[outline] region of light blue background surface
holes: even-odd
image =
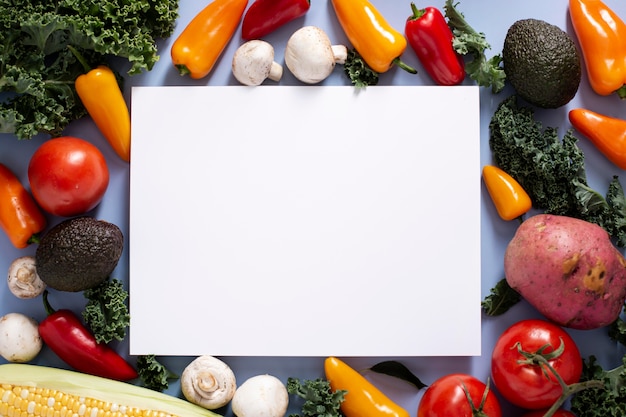
[[[568,16],[566,0],[511,2],[492,0],[462,0],[457,6],[474,28],[485,33],[492,47],[487,56],[500,53],[508,27],[517,20],[527,18],[543,19],[562,28],[574,38],[574,33]],[[486,381],[489,374],[489,360],[493,344],[500,333],[507,327],[518,320],[539,315],[527,303],[522,302],[500,318],[483,317],[482,336],[482,355],[477,357],[394,358],[404,363],[427,384],[450,372],[466,372]],[[170,39],[159,41],[160,60],[151,72],[126,78],[125,93],[131,106],[130,88],[134,85],[238,85],[230,71],[232,55],[241,42],[240,31],[236,33],[209,76],[199,81],[180,77],[171,63],[169,49],[176,36],[207,1],[180,0],[180,15],[175,34]],[[97,145],[107,157],[111,174],[110,186],[101,205],[89,214],[115,223],[128,231],[128,165],[117,158],[90,120],[86,119],[71,124],[64,133],[86,139]],[[487,295],[490,289],[503,275],[502,259],[505,246],[514,233],[517,223],[500,221],[483,187],[481,224],[482,230],[482,295]],[[231,357],[223,359],[233,368],[239,382],[255,374],[270,373],[286,381],[287,377],[312,378],[323,376],[323,358],[267,358]],[[582,107],[626,119],[626,105],[615,96],[601,97],[592,92],[583,71],[583,78],[578,94],[571,103],[559,109],[537,111],[536,115],[545,125],[558,127],[561,135],[570,127],[566,113],[571,108]],[[303,25],[315,25],[324,29],[335,44],[348,44],[329,2],[324,0],[312,0],[312,5],[306,16],[288,24],[264,38],[275,46],[277,62],[283,63],[284,45],[291,34]],[[625,351],[609,341],[603,329],[595,331],[571,331],[585,357],[594,353],[605,367],[618,366]],[[26,168],[31,155],[46,138],[41,137],[19,142],[11,135],[0,135],[0,159],[27,184]],[[622,176],[623,172],[609,163],[585,139],[579,143],[586,156],[586,164],[591,186],[604,193],[613,174]],[[407,384],[384,376],[367,374],[371,379],[392,398],[401,403],[414,417],[421,394]],[[481,141],[480,145],[482,161],[486,165],[491,159],[488,144],[488,123],[498,103],[513,92],[508,86],[503,92],[494,96],[489,89],[481,89]],[[407,48],[402,60],[418,69],[419,75],[411,75],[395,67],[380,77],[380,85],[432,85],[411,49]],[[40,320],[46,316],[40,299],[18,300],[4,287],[0,287],[0,313],[21,312]],[[406,19],[410,14],[410,2],[373,0],[373,3],[392,25],[402,31]],[[19,251],[14,248],[4,234],[0,234],[0,271],[6,271],[13,258],[34,253],[35,246]],[[80,315],[85,301],[81,294],[51,292],[50,301],[57,308],[71,308]],[[62,367],[66,366],[45,347],[34,363]],[[186,357],[159,358],[169,367],[179,373],[192,358]],[[350,85],[340,66],[322,85]],[[366,368],[384,358],[343,358],[357,369]],[[127,281],[128,253],[126,249],[113,277]],[[383,328],[372,328],[370,337],[394,343],[395,337]],[[626,18],[626,3],[616,0],[605,0],[622,18]],[[215,313],[201,330],[189,328],[189,332],[211,332],[211,320],[228,320],[228,316]],[[268,81],[266,85],[301,85],[286,69],[280,84]],[[408,120],[399,120],[409,136],[420,130]],[[429,312],[415,305],[415,320],[428,320]],[[455,169],[446,165],[446,155],[433,155],[441,164],[441,170]],[[454,236],[449,236],[451,262],[456,250],[464,250],[454,246]],[[172,137],[172,146],[185,146],[185,137]],[[111,64],[124,74],[127,63],[117,60]],[[435,6],[443,8],[443,0],[435,3],[417,2],[418,7]],[[179,384],[173,380],[168,393],[180,395]],[[202,207],[190,208],[190,216],[202,216]],[[520,410],[510,408],[502,403],[511,416],[520,415]],[[277,112],[272,123],[280,129],[281,114]],[[114,345],[124,355],[127,351],[127,343]],[[48,217],[51,226],[63,219]],[[341,326],[341,311],[338,320],[328,326]],[[371,120],[376,120],[376,113],[362,116]],[[211,125],[211,114],[206,114],[206,124]],[[311,115],[311,123],[324,123]],[[168,169],[168,160],[163,160],[163,169]],[[350,337],[350,328],[345,328],[345,337]],[[232,305],[238,309],[245,309],[246,305]],[[463,202],[459,201],[458,210],[463,210]],[[231,415],[230,407],[221,412]],[[298,412],[297,408],[291,407],[289,412]],[[216,338],[229,336],[215,333]],[[395,103],[389,102],[391,113]],[[241,115],[241,122],[245,124],[245,115]],[[467,78],[464,84],[473,84]],[[307,328],[297,330],[306,333]]]

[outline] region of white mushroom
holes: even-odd
[[[38,355],[42,348],[43,343],[38,330],[38,323],[32,318],[20,313],[8,313],[0,318],[0,356],[10,362],[24,363],[32,360]]]
[[[274,48],[266,41],[256,39],[245,42],[237,49],[233,57],[232,64],[232,72],[236,79],[242,84],[252,86],[256,86],[261,84],[268,78],[273,81],[278,81],[282,78],[283,70],[282,66],[274,61]]]
[[[234,373],[228,365],[219,359],[208,355],[204,355],[196,358],[184,369],[180,379],[181,387],[183,394],[188,401],[200,406],[212,410],[225,406],[232,399],[236,389],[236,381]]]
[[[34,256],[24,256],[15,259],[11,264],[8,271],[8,288],[17,298],[27,299],[36,297],[42,293],[46,288],[46,284],[42,281],[37,273]]]
[[[304,83],[313,84],[319,83],[328,77],[332,72],[336,64],[344,64],[347,58],[347,48],[343,45],[332,45],[328,36],[323,30],[318,27],[312,26],[305,26],[294,32],[287,42],[285,53],[285,61],[286,65],[296,78]]]
[[[266,374],[254,376],[246,380],[236,391],[231,404],[233,413],[238,417],[283,417],[286,413],[289,401],[289,395],[285,385],[277,378],[271,375]]]

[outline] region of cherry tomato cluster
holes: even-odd
[[[509,403],[529,411],[523,417],[535,417],[544,416],[551,407],[559,407],[563,402],[564,388],[578,382],[582,373],[582,357],[576,344],[570,335],[561,327],[545,320],[537,319],[527,319],[515,323],[501,334],[494,347],[491,359],[491,384],[487,384],[471,375],[456,373],[443,376],[429,386],[420,400],[417,417],[445,417],[478,416],[500,417],[503,415],[496,391]],[[563,409],[559,409],[551,415],[559,417],[575,417],[572,413]]]

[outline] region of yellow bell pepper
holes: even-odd
[[[101,65],[78,77],[75,81],[75,88],[84,106],[98,128],[120,158],[126,162],[130,161],[131,130],[130,121],[130,113],[115,75],[111,69],[105,66]]]
[[[418,73],[415,69],[402,62],[400,58],[407,46],[407,41],[403,34],[392,27],[375,7],[368,0],[331,0],[334,9],[338,20],[345,33],[352,45],[370,68],[379,73],[383,73],[389,70],[394,64],[411,73]]]
[[[516,180],[503,170],[493,165],[487,165],[483,167],[482,174],[486,187],[500,217],[504,220],[513,220],[519,218],[526,213],[532,208],[532,201],[528,194]]]
[[[344,390],[347,392],[341,405],[341,411],[347,417],[409,417],[409,413],[406,410],[395,403],[363,376],[344,362],[335,357],[327,357],[324,364],[326,379],[328,380],[333,391]]]

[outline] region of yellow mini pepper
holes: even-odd
[[[232,37],[243,17],[244,12],[248,4],[248,0],[213,0],[192,19],[174,42],[171,48],[171,54],[172,62],[181,75],[188,75],[194,79],[199,79],[208,75]]]
[[[417,73],[415,69],[402,62],[400,58],[407,46],[407,41],[403,34],[392,27],[375,7],[368,0],[331,0],[334,9],[338,20],[345,33],[352,45],[370,68],[379,73],[383,73],[389,70],[394,64],[411,73]]]
[[[493,165],[487,165],[483,167],[482,174],[486,187],[500,217],[504,220],[513,220],[519,218],[526,213],[532,208],[532,202],[530,197],[520,184],[516,180],[503,170]]]
[[[409,417],[409,413],[406,410],[395,403],[363,376],[344,362],[335,357],[329,357],[324,361],[325,375],[333,391],[344,390],[347,392],[341,405],[341,411],[347,417]]]
[[[130,162],[130,146],[131,138],[130,113],[114,73],[111,69],[105,66],[99,66],[80,76],[75,81],[75,88],[84,106],[98,128],[120,158],[126,162]]]

